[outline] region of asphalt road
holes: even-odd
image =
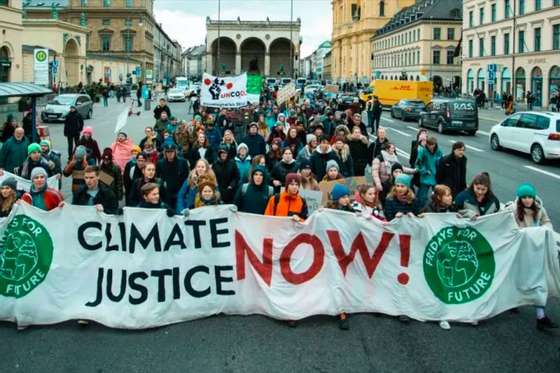
[[[392,318],[367,314],[350,316],[350,331],[340,331],[334,318],[318,316],[303,320],[297,328],[289,328],[284,323],[259,316],[218,316],[149,330],[135,331],[114,330],[98,325],[80,328],[74,322],[42,327],[35,326],[19,333],[12,323],[0,323],[0,372],[315,372],[523,372],[558,372],[560,368],[560,332],[544,333],[536,331],[533,307],[523,307],[520,314],[505,313],[478,326],[452,324],[451,331],[441,330],[436,324],[415,322],[403,324]],[[443,150],[449,151],[452,140],[460,139],[468,144],[469,177],[484,169],[491,173],[497,195],[504,201],[513,198],[516,185],[529,179],[537,186],[557,227],[560,222],[560,202],[556,196],[558,180],[525,167],[532,164],[528,158],[517,154],[490,152],[486,135],[479,134],[475,137],[447,135],[437,135]],[[101,146],[107,146],[114,137],[115,118],[126,106],[113,103],[107,110],[96,105],[94,118],[86,123],[94,127],[94,137],[101,140]],[[389,128],[389,136],[403,152],[408,152],[417,124],[384,119],[383,124]],[[136,139],[140,139],[145,125],[152,124],[151,112],[145,112],[139,117],[132,117],[125,130]],[[50,124],[55,147],[64,151],[65,147],[61,124]],[[560,322],[560,307],[556,300],[548,308],[548,314]],[[183,118],[186,114],[184,104],[171,104],[173,114]],[[558,164],[537,168],[559,175]],[[481,129],[487,132],[491,123],[482,120]]]

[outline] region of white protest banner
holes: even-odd
[[[276,100],[278,105],[280,105],[285,102],[289,100],[291,97],[295,96],[296,92],[295,84],[293,82],[286,85],[279,90],[277,94],[277,98]]]
[[[3,174],[0,177],[0,183],[6,179],[12,177],[17,181],[17,189],[23,191],[28,192],[31,187],[31,180],[25,179],[19,176],[3,170]],[[47,178],[47,184],[50,188],[59,189],[59,175],[55,175]]]
[[[11,216],[0,223],[0,318],[23,325],[56,323],[72,319],[89,319],[116,328],[147,328],[220,314],[262,314],[278,319],[295,320],[317,314],[335,315],[340,313],[377,312],[392,315],[407,315],[418,320],[443,320],[467,322],[489,318],[514,307],[525,305],[545,305],[548,296],[557,296],[560,273],[557,248],[552,231],[542,228],[518,229],[511,212],[482,217],[474,222],[459,219],[453,214],[428,214],[422,218],[404,217],[388,224],[338,211],[323,209],[310,216],[303,225],[288,218],[268,217],[233,212],[230,206],[206,207],[192,210],[190,216],[167,218],[165,210],[125,209],[124,216],[111,216],[96,212],[96,208],[67,205],[47,213],[21,202]]]
[[[241,75],[232,77],[217,77],[204,73],[201,88],[201,105],[208,107],[231,108],[237,108],[247,106],[248,102],[247,93],[247,74],[245,73]]]

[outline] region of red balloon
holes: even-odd
[[[226,88],[229,89],[231,89],[233,87],[233,83],[230,82],[226,84]]]
[[[204,84],[206,85],[210,85],[211,84],[211,80],[207,78],[207,79],[204,80]]]

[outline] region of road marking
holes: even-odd
[[[412,126],[408,126],[406,127],[414,131],[418,131],[418,128]]]
[[[383,117],[381,117],[381,120],[384,120],[390,122],[390,123],[394,123],[394,120],[389,118]]]
[[[526,168],[549,176],[560,180],[560,175],[555,174],[551,172],[549,172],[533,166],[523,166]]]
[[[490,133],[482,130],[477,130],[478,133],[488,136],[490,135]]]
[[[470,149],[477,152],[484,152],[484,150],[478,148],[467,144],[465,144],[465,147],[468,149]],[[449,139],[449,142],[454,143],[457,141],[455,140],[453,140]]]
[[[388,127],[389,130],[393,131],[402,135],[406,137],[411,137],[411,135],[405,132],[395,129],[391,127]]]
[[[492,122],[496,123],[500,122],[499,120],[497,121],[496,119],[482,116],[479,115],[479,119],[481,119]]]
[[[396,150],[398,155],[399,154],[402,155],[408,158],[410,158],[410,154],[404,151],[397,148]],[[375,142],[376,136],[369,134],[369,138]]]

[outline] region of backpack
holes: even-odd
[[[243,197],[246,194],[248,189],[249,183],[244,183],[242,186],[242,190],[241,192]],[[272,186],[268,186],[268,193],[267,198],[270,198],[274,193],[274,189]]]

